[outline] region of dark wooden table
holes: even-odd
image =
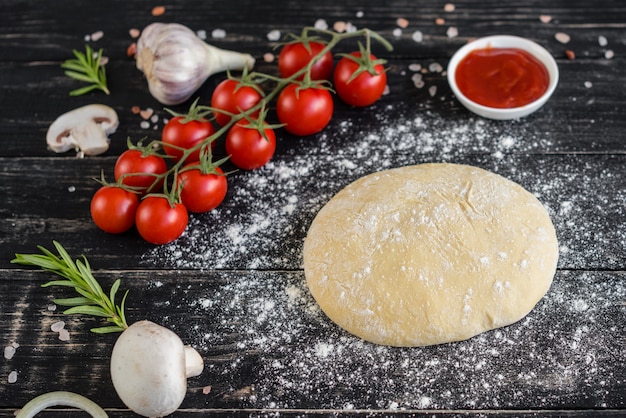
[[[0,342],[16,351],[0,359],[0,417],[9,417],[34,396],[57,389],[78,392],[102,405],[111,416],[131,416],[112,388],[107,364],[116,335],[97,336],[87,331],[99,322],[86,317],[65,316],[51,303],[64,289],[40,287],[50,274],[9,263],[16,252],[31,253],[57,239],[73,256],[87,255],[97,276],[107,288],[118,277],[130,292],[127,303],[129,321],[148,318],[172,329],[199,351],[207,363],[202,375],[190,380],[187,397],[176,416],[219,414],[226,416],[382,415],[410,413],[417,416],[626,416],[626,274],[626,141],[626,8],[620,0],[499,1],[454,1],[454,11],[443,1],[376,1],[254,2],[249,0],[168,2],[3,0],[0,9]],[[377,346],[360,341],[335,327],[317,308],[304,283],[301,254],[303,238],[314,215],[333,194],[354,179],[372,172],[402,165],[443,161],[477,165],[516,181],[538,196],[552,216],[560,243],[558,270],[550,292],[525,319],[514,325],[477,336],[469,341],[424,348],[402,349]],[[338,21],[377,31],[394,45],[393,53],[374,47],[388,62],[389,93],[368,109],[352,109],[338,102],[331,126],[313,137],[296,138],[280,130],[277,153],[269,165],[257,171],[232,173],[225,204],[211,213],[194,216],[181,239],[166,246],[149,246],[133,230],[118,237],[99,231],[90,219],[89,204],[102,170],[110,177],[117,156],[125,149],[126,139],[157,138],[167,112],[148,92],[146,81],[127,55],[131,28],[141,29],[153,21],[178,22],[206,34],[209,44],[253,53],[259,71],[277,74],[276,63],[263,60],[264,53],[278,53],[268,34],[296,32],[322,21],[332,28]],[[562,78],[553,97],[540,111],[521,120],[500,122],[478,118],[459,105],[446,83],[445,68],[452,53],[470,39],[491,34],[521,35],[542,44],[557,60]],[[105,103],[119,112],[120,125],[106,154],[78,159],[74,153],[54,154],[46,148],[45,134],[50,123],[63,112],[90,103]],[[87,43],[105,51],[111,96],[95,92],[77,98],[67,95],[78,83],[64,76],[59,64]],[[223,74],[212,76],[197,93],[205,105]],[[152,108],[159,119],[145,122],[131,107]],[[71,338],[63,342],[50,325],[63,320]],[[43,416],[79,416],[77,412],[55,411]],[[153,6],[165,5],[163,16],[151,16]],[[94,41],[85,37],[100,30],[104,36]],[[558,41],[556,33],[568,34],[569,43]]]

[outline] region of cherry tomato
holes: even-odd
[[[138,231],[142,238],[148,242],[154,244],[165,244],[173,241],[182,235],[188,224],[188,212],[185,206],[181,203],[176,203],[172,206],[167,198],[162,196],[146,196],[140,203],[137,209],[135,222]]]
[[[167,165],[164,159],[155,155],[143,155],[142,151],[135,149],[130,149],[123,152],[117,159],[114,169],[114,175],[117,182],[122,176],[126,174],[122,180],[122,184],[136,188],[140,191],[145,191],[157,181],[155,174],[164,174],[167,170]]]
[[[207,212],[219,206],[225,198],[227,191],[227,179],[223,172],[219,167],[215,167],[214,173],[203,174],[200,169],[192,169],[181,171],[177,178],[177,185],[182,183],[181,200],[189,212],[200,213]],[[186,165],[186,167],[199,164],[197,162]]]
[[[330,93],[327,89],[310,87],[301,89],[295,84],[290,84],[283,89],[277,98],[276,109],[277,116],[280,122],[286,124],[285,129],[289,132],[301,136],[311,135],[320,131],[327,126],[332,117],[334,106],[332,97]]]
[[[258,104],[262,98],[262,94],[252,86],[240,84],[237,80],[227,79],[218,84],[212,95],[211,102],[211,107],[229,112],[235,114],[248,110]],[[230,120],[230,116],[226,114],[214,111],[215,120],[222,126],[226,125]],[[254,117],[258,116],[259,112],[255,112],[249,116]]]
[[[168,121],[162,131],[162,140],[166,145],[163,146],[164,151],[176,161],[179,161],[183,154],[183,150],[169,146],[170,145],[184,149],[189,149],[193,147],[215,133],[215,129],[213,125],[209,120],[201,118],[185,121],[185,116],[175,116]],[[199,158],[200,150],[198,150],[188,156],[188,161],[197,161]]]
[[[285,78],[289,77],[307,65],[321,50],[325,48],[324,44],[317,42],[308,42],[309,49],[301,42],[295,42],[286,45],[281,49],[278,59],[278,67],[281,77]],[[333,64],[332,52],[328,51],[311,67],[311,80],[328,80],[331,76]],[[302,80],[304,74],[297,79]]]
[[[386,72],[382,64],[375,64],[374,69],[377,75],[372,75],[369,71],[365,70],[351,80],[354,74],[359,68],[359,64],[350,58],[343,57],[338,63],[335,69],[333,79],[336,92],[341,99],[348,104],[353,106],[362,107],[370,105],[377,101],[382,95],[385,89],[387,82]],[[353,51],[350,55],[360,58],[362,53]],[[370,55],[370,59],[373,61],[377,59],[374,55]]]
[[[276,138],[273,129],[269,128],[264,129],[265,138],[259,131],[259,130],[249,126],[251,124],[246,120],[242,120],[231,127],[227,135],[225,142],[226,151],[230,156],[230,161],[238,167],[247,170],[251,170],[259,168],[265,165],[272,157],[275,151],[276,145]]]
[[[118,234],[129,230],[135,223],[135,216],[139,201],[137,194],[131,192],[115,186],[104,186],[97,190],[92,199],[90,205],[90,210],[91,216],[95,224],[102,230],[109,233]]]

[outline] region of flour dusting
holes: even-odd
[[[184,319],[185,327],[194,326],[189,338],[206,359],[207,371],[192,384],[212,387],[211,395],[223,400],[233,395],[252,408],[318,408],[395,410],[461,408],[520,408],[531,403],[541,408],[589,406],[589,399],[597,399],[596,408],[623,402],[623,398],[607,389],[624,386],[626,343],[622,327],[626,320],[626,276],[606,269],[623,270],[626,230],[605,225],[604,219],[625,219],[626,187],[615,189],[621,161],[614,156],[586,159],[579,156],[549,155],[553,143],[536,126],[523,121],[500,123],[469,116],[461,120],[447,120],[425,109],[408,115],[391,106],[379,105],[353,119],[330,122],[336,125],[326,134],[296,140],[261,170],[235,173],[229,179],[229,192],[223,205],[208,214],[191,216],[188,229],[177,242],[152,249],[143,256],[142,265],[194,270],[193,274],[207,277],[192,288],[163,283],[149,284],[148,291],[162,293],[170,306],[191,306],[196,315]],[[560,246],[559,270],[551,289],[530,314],[515,325],[484,333],[467,341],[423,348],[391,348],[366,343],[342,331],[323,315],[308,291],[302,270],[301,246],[310,223],[322,206],[338,191],[361,176],[389,168],[426,162],[451,162],[477,165],[519,183],[542,201],[555,225]],[[361,130],[360,118],[367,118],[368,131]],[[577,270],[595,266],[604,270],[594,272]],[[246,390],[242,386],[253,381],[253,394]],[[495,286],[504,292],[505,280]]]

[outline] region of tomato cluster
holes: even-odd
[[[276,129],[281,128],[294,135],[301,136],[312,135],[324,129],[332,118],[334,110],[332,86],[340,99],[351,106],[362,107],[371,105],[382,96],[387,82],[383,59],[379,60],[369,52],[369,32],[364,32],[367,36],[367,47],[359,46],[359,50],[342,55],[334,69],[332,47],[347,36],[334,33],[329,43],[309,39],[303,30],[303,35],[284,45],[278,57],[279,77],[245,71],[239,79],[230,75],[214,88],[209,106],[199,106],[196,99],[186,114],[174,114],[161,131],[161,139],[146,146],[129,144],[129,148],[118,157],[114,168],[115,184],[104,184],[93,196],[90,209],[95,225],[108,233],[122,233],[135,226],[142,238],[153,244],[165,244],[177,239],[187,227],[189,214],[207,212],[219,206],[225,198],[228,188],[227,177],[220,165],[228,159],[235,167],[245,170],[254,170],[264,166],[271,160],[276,149]],[[214,141],[223,136],[227,157],[213,162]],[[267,122],[268,106],[275,98],[276,125]],[[276,86],[267,93],[260,87],[272,82]]]

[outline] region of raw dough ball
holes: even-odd
[[[557,265],[558,245],[554,227],[546,211],[537,198],[517,184],[500,176],[472,166],[442,163],[410,166],[370,174],[349,185],[330,200],[320,211],[311,225],[304,243],[304,271],[310,291],[328,317],[350,333],[374,343],[396,346],[422,346],[464,340],[482,332],[514,323],[528,314],[550,287]]]

